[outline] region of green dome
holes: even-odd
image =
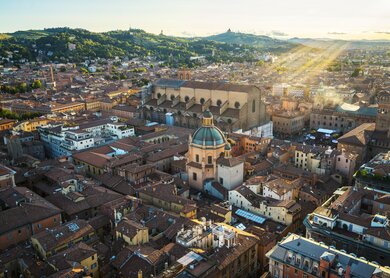
[[[212,113],[208,110],[205,110],[203,113],[203,117],[206,118],[212,118],[213,117]]]
[[[223,134],[219,129],[214,126],[203,126],[196,130],[192,137],[192,143],[195,144],[205,146],[213,146],[220,145],[225,143],[225,138]]]

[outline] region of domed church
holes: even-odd
[[[189,149],[187,155],[187,169],[189,184],[192,187],[203,192],[205,181],[209,180],[218,181],[218,163],[222,157],[226,154],[226,149],[230,149],[230,146],[221,130],[214,126],[212,113],[208,110],[203,113],[202,126],[195,131],[192,136],[190,134],[189,145]]]

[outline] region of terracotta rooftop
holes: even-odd
[[[338,140],[339,143],[356,145],[359,146],[366,146],[370,141],[371,137],[374,132],[375,128],[375,123],[364,123],[340,137]]]

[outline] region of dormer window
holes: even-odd
[[[313,263],[312,271],[315,272],[319,271],[318,270],[318,264],[317,263]]]

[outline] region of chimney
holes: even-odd
[[[350,278],[352,276],[350,274],[351,270],[350,265],[347,265],[346,268],[344,277],[346,278]]]

